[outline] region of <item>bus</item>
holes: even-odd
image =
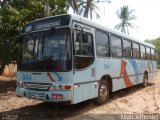
[[[50,102],[76,104],[86,100],[93,99],[98,104],[103,104],[109,99],[109,95],[113,92],[136,85],[141,83],[145,86],[147,86],[148,81],[153,79],[157,73],[156,57],[155,52],[155,47],[148,43],[143,42],[116,31],[77,15],[64,14],[62,15],[53,16],[33,21],[25,25],[21,32],[20,37],[22,44],[21,58],[18,65],[17,78],[17,83],[16,92],[18,96],[22,96],[31,99],[35,99]]]

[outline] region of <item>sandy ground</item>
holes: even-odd
[[[0,79],[4,79],[0,81],[0,119],[5,120],[40,120],[59,120],[63,119],[70,120],[105,120],[105,119],[109,120],[113,120],[122,119],[122,115],[125,114],[150,114],[155,115],[160,114],[160,71],[159,69],[157,76],[154,80],[150,81],[149,85],[145,88],[142,87],[142,85],[138,85],[127,89],[121,90],[111,94],[111,98],[110,99],[106,104],[99,106],[95,105],[91,100],[74,105],[61,105],[52,103],[48,103],[40,101],[30,100],[25,98],[17,97],[15,92],[16,82],[13,78],[5,78],[0,77]],[[155,120],[160,119],[160,116],[152,116],[156,118],[155,119]]]

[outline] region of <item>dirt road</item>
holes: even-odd
[[[47,103],[39,101],[31,100],[24,98],[17,97],[15,91],[16,84],[15,80],[0,80],[0,119],[5,120],[7,119],[5,118],[13,118],[12,120],[45,120],[59,120],[63,119],[70,120],[103,120],[107,118],[109,120],[115,120],[117,119],[116,115],[113,118],[113,114],[154,114],[160,114],[160,69],[157,76],[154,80],[150,81],[149,85],[145,88],[142,87],[142,85],[138,85],[130,88],[118,91],[112,94],[110,100],[105,104],[101,106],[97,106],[90,101],[83,102],[76,105],[60,105],[52,103]],[[159,118],[160,120],[160,115]]]

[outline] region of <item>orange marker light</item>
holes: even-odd
[[[72,86],[70,85],[66,85],[63,87],[67,90],[71,90]]]

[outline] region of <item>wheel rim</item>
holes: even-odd
[[[100,90],[100,95],[99,95],[101,100],[104,101],[106,100],[107,96],[107,89],[106,85],[102,84],[104,85],[101,85]]]

